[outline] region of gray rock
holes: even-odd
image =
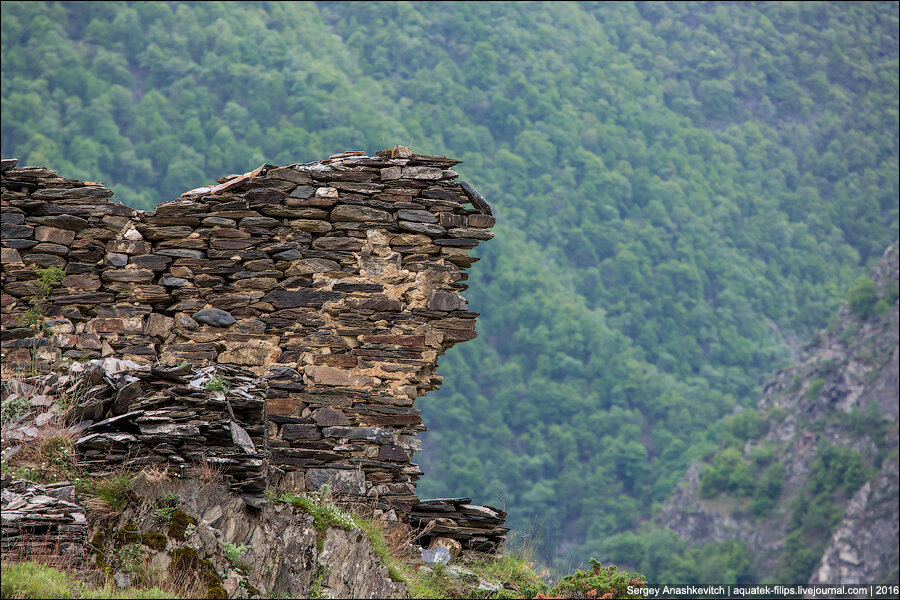
[[[391,214],[385,211],[363,206],[351,205],[338,205],[332,210],[331,217],[332,221],[366,222],[371,221],[383,221],[387,222],[392,220]]]
[[[451,558],[449,550],[445,547],[441,546],[434,549],[422,549],[421,554],[422,558],[426,564],[447,564],[450,562]]]
[[[306,476],[306,490],[311,491],[319,491],[324,484],[329,486],[333,494],[344,496],[364,496],[366,491],[364,472],[360,470],[340,469],[308,469]]]
[[[446,233],[446,229],[439,225],[406,221],[399,221],[398,226],[402,229],[419,233],[423,233],[427,235],[434,236],[442,235]]]
[[[429,223],[437,223],[438,219],[434,214],[426,210],[400,210],[398,213],[398,219],[406,221]]]
[[[108,253],[106,256],[106,262],[113,266],[119,267],[123,267],[127,264],[128,260],[128,255],[119,253]]]
[[[216,327],[227,327],[234,324],[236,320],[229,312],[215,308],[208,308],[199,311],[193,315],[193,319],[199,323],[205,324]]]

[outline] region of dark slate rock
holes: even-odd
[[[393,444],[389,444],[380,446],[378,460],[394,462],[409,462],[410,459],[408,453],[400,446]]]
[[[457,238],[453,239],[442,239],[434,240],[433,244],[440,246],[466,248],[473,248],[478,245],[479,241],[471,238]]]
[[[140,382],[136,381],[126,385],[117,391],[116,397],[113,406],[113,414],[118,415],[127,412],[129,405],[144,393]]]
[[[136,256],[131,259],[134,264],[138,265],[138,267],[148,269],[155,271],[164,271],[168,265],[173,259],[167,256],[145,255],[141,256]]]
[[[482,213],[488,215],[493,215],[492,209],[485,199],[472,185],[465,181],[461,181],[460,185],[464,194],[475,207]]]
[[[34,232],[34,227],[27,225],[20,225],[4,222],[0,227],[2,238],[31,238]]]
[[[383,292],[383,286],[379,284],[353,283],[337,283],[333,285],[333,291],[350,292],[378,293]]]
[[[84,186],[86,187],[66,188],[48,188],[40,189],[32,193],[32,198],[43,200],[72,199],[84,200],[97,199],[105,199],[113,197],[113,192],[107,188],[99,186]]]
[[[303,199],[307,199],[311,197],[315,192],[315,188],[311,186],[305,185],[298,185],[290,194],[291,198],[292,197]]]
[[[0,213],[0,221],[3,224],[21,225],[25,219],[24,214],[10,211]]]
[[[371,221],[388,222],[392,220],[391,214],[388,212],[364,206],[350,205],[338,205],[332,210],[331,217],[332,221],[365,222]]]
[[[235,318],[228,312],[220,309],[212,308],[208,308],[197,312],[193,315],[193,319],[199,323],[201,323],[216,327],[228,327],[236,322]]]
[[[250,201],[251,208],[255,208],[260,206],[267,205],[280,204],[287,195],[283,192],[275,189],[267,188],[253,188],[246,194],[245,198]]]
[[[313,412],[312,416],[316,423],[318,425],[322,427],[339,426],[348,426],[349,422],[343,412],[337,409],[329,407],[323,407]]]
[[[269,228],[281,226],[281,221],[273,218],[261,216],[262,217],[246,217],[240,221],[241,228],[252,227]]]
[[[313,424],[286,424],[282,426],[281,438],[287,441],[295,441],[306,440],[313,441],[322,439],[322,436],[317,425]]]
[[[429,300],[427,306],[428,310],[441,311],[450,311],[465,308],[465,304],[459,294],[436,291]]]
[[[271,303],[278,309],[302,307],[320,307],[326,302],[341,298],[345,295],[339,292],[322,291],[306,289],[294,290],[296,291],[284,290],[274,290],[262,298],[262,301]]]
[[[279,260],[295,260],[303,258],[303,256],[301,252],[295,249],[291,249],[280,252],[274,254],[273,257]]]
[[[120,267],[124,267],[128,262],[128,255],[120,253],[108,253],[106,256],[106,263],[113,266]]]
[[[445,200],[459,203],[462,199],[458,194],[441,189],[428,189],[421,192],[421,196],[424,198]]]
[[[28,249],[33,247],[39,243],[35,240],[25,239],[8,239],[4,238],[2,241],[4,247],[7,247],[17,249]]]
[[[23,262],[27,264],[32,263],[40,267],[61,266],[65,265],[65,260],[56,255],[41,253],[33,253],[22,256]]]
[[[199,259],[204,258],[205,254],[203,251],[199,250],[173,248],[169,249],[161,249],[155,250],[155,253],[160,255],[177,258],[186,258]]]
[[[28,220],[42,225],[77,231],[81,231],[89,226],[89,222],[85,219],[76,216],[65,214],[57,215],[41,217],[32,217]]]

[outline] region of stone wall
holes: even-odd
[[[467,251],[490,237],[495,220],[486,201],[451,168],[459,162],[445,157],[417,155],[401,147],[371,157],[349,151],[316,163],[260,167],[246,174],[221,178],[218,185],[195,189],[146,213],[111,202],[113,193],[102,184],[66,179],[44,168],[16,168],[15,161],[4,160],[2,176],[2,340],[4,368],[49,370],[61,361],[112,358],[132,362],[142,393],[122,401],[120,384],[111,382],[91,428],[78,445],[81,460],[91,465],[149,456],[172,462],[184,461],[186,449],[233,457],[242,453],[236,445],[228,447],[225,422],[238,422],[245,432],[261,427],[265,433],[254,440],[268,459],[270,477],[315,490],[327,482],[338,495],[362,497],[380,506],[407,510],[416,502],[415,483],[422,471],[411,460],[424,426],[413,401],[439,385],[437,358],[453,344],[475,338],[475,317],[460,294],[466,287],[464,270],[476,260]],[[221,402],[208,402],[201,390],[158,375],[178,368],[199,369],[211,366],[246,369],[265,402],[258,419],[228,417]],[[27,324],[36,311],[43,323],[43,332]],[[115,440],[126,423],[135,440]],[[53,281],[51,267],[62,268],[61,281]]]

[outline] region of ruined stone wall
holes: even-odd
[[[258,376],[265,402],[262,442],[274,475],[313,490],[328,482],[336,493],[378,499],[381,504],[404,508],[416,502],[414,483],[422,472],[411,462],[423,424],[413,400],[438,386],[437,357],[452,345],[475,337],[475,317],[459,292],[466,289],[464,269],[476,260],[467,251],[492,236],[490,206],[467,184],[458,182],[452,158],[415,155],[401,149],[371,157],[349,151],[316,163],[275,167],[267,164],[245,175],[221,178],[219,185],[192,190],[148,213],[111,202],[113,192],[99,184],[62,178],[52,171],[4,162],[2,177],[2,347],[5,367],[48,369],[59,360],[113,357],[166,372],[188,363],[195,369],[215,364],[241,367]],[[93,438],[78,441],[82,459],[95,464],[147,452],[172,463],[185,460],[180,448],[203,448],[210,431],[198,425],[229,420],[221,403],[202,402],[197,390],[160,383],[145,371],[129,376],[143,384],[140,397],[120,399],[121,382],[110,382],[93,421],[119,419],[85,435],[132,431],[137,440],[116,451]],[[41,292],[41,268],[62,267],[65,276],[38,305],[45,331],[37,334],[23,318]],[[190,416],[181,415],[179,396],[194,399]],[[167,400],[165,406],[148,405],[148,389]],[[246,431],[256,426],[245,417],[239,422]]]

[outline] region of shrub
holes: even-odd
[[[818,396],[825,384],[825,379],[819,378],[812,381],[809,386],[805,394],[806,400],[815,400]]]
[[[869,277],[860,277],[848,293],[848,305],[851,311],[860,319],[866,319],[872,315],[878,300],[878,292],[875,284]]]
[[[243,573],[248,574],[251,569],[250,565],[246,562],[242,560],[243,555],[250,547],[246,545],[238,545],[228,542],[222,542],[222,547],[226,558],[235,569]]]
[[[129,471],[122,470],[112,475],[104,478],[93,479],[89,478],[80,478],[75,482],[77,491],[97,497],[105,508],[114,513],[119,513],[127,504],[130,498],[134,474]]]
[[[212,392],[220,391],[222,392],[227,391],[227,384],[226,380],[220,377],[212,377],[203,384],[206,390]]]
[[[641,588],[647,586],[643,575],[634,576],[625,571],[619,572],[615,565],[603,567],[599,561],[590,558],[591,572],[578,570],[562,579],[557,586],[555,591],[573,593],[579,598],[638,598],[643,597],[638,593],[628,594],[628,587]]]

